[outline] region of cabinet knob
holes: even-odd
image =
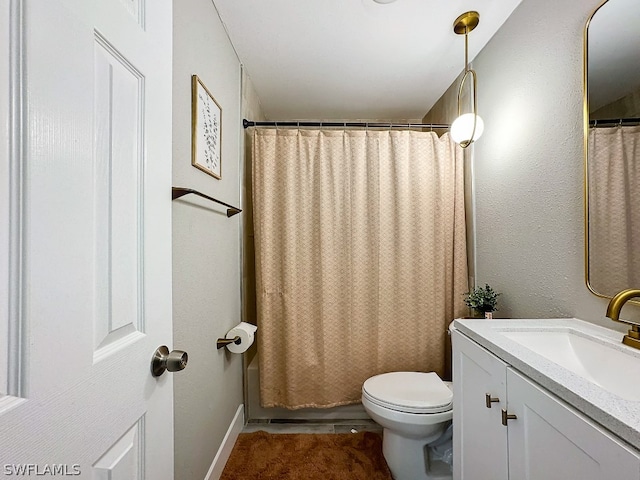
[[[510,420],[517,419],[517,416],[514,414],[508,414],[506,410],[502,409],[502,425],[507,426],[507,421]]]
[[[497,397],[491,397],[491,394],[487,393],[485,396],[485,400],[486,406],[487,408],[491,408],[491,403],[494,403],[499,402],[499,398]]]

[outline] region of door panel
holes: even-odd
[[[573,479],[590,480],[613,479],[638,480],[640,476],[640,460],[635,452],[628,448],[599,426],[513,370],[509,367],[507,374],[509,413],[517,415],[517,419],[509,420],[508,433],[509,449],[509,478],[535,480],[560,480]]]
[[[138,24],[144,29],[144,16],[146,5],[146,0],[121,0],[122,3]]]
[[[2,279],[8,285],[0,326],[10,340],[0,344],[0,392],[13,393],[0,399],[0,449],[4,463],[78,466],[82,478],[171,479],[173,475],[172,375],[152,378],[149,364],[157,346],[171,343],[171,196],[171,0],[114,0],[3,1],[0,36],[9,39],[9,56],[2,60],[1,93],[12,100],[0,104],[0,115],[8,137],[8,149],[2,152],[0,171],[7,172],[8,183],[0,185],[1,200],[7,199],[8,208],[0,210],[0,220],[6,221],[9,233],[0,235]]]
[[[14,139],[15,133],[9,120],[9,114],[14,104],[18,104],[20,99],[12,95],[13,77],[9,74],[15,70],[11,66],[15,61],[10,45],[19,43],[18,39],[12,41],[11,2],[0,2],[0,24],[0,59],[5,59],[0,62],[0,224],[7,228],[0,228],[0,412],[15,400],[8,396],[19,396],[18,369],[11,368],[9,363],[17,363],[9,358],[19,355],[19,349],[13,347],[17,344],[15,332],[16,322],[15,306],[11,300],[16,294],[12,291],[19,283],[16,278],[19,270],[16,265],[19,256],[14,254],[16,250],[14,238],[19,230],[19,206],[15,199],[20,196],[16,185],[20,176],[18,157],[11,151],[19,146]]]
[[[142,190],[144,141],[143,133],[144,77],[100,35],[96,35],[95,54],[95,161],[94,182],[96,186],[95,198],[96,281],[95,332],[96,360],[106,351],[113,351],[119,345],[134,341],[143,330],[143,320],[141,299],[142,269],[140,254],[143,248],[140,222],[143,210],[141,194]]]
[[[139,480],[144,478],[144,462],[143,458],[144,446],[144,416],[116,442],[93,466],[95,480]]]
[[[470,480],[508,480],[507,462],[507,430],[501,423],[501,408],[506,408],[506,364],[490,353],[455,330],[452,335],[454,358],[453,370],[454,380],[454,415],[453,419],[454,431],[454,478]],[[486,403],[486,394],[497,401],[490,402],[490,409]]]

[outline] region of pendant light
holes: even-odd
[[[459,35],[464,35],[465,41],[465,71],[460,83],[457,100],[458,106],[458,118],[452,123],[450,132],[451,138],[463,148],[467,147],[482,135],[484,127],[484,123],[477,113],[477,83],[475,70],[469,68],[468,55],[468,34],[475,29],[479,22],[479,13],[475,11],[469,11],[459,16],[454,23],[454,32]],[[463,89],[465,82],[470,75],[472,82],[472,113],[461,114],[461,98]]]

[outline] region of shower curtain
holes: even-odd
[[[393,371],[433,371],[443,374],[448,323],[467,312],[463,301],[467,286],[467,272],[462,150],[446,134],[439,139],[434,132],[402,131],[343,131],[256,129],[253,136],[253,188],[257,303],[259,328],[258,343],[260,366],[261,402],[265,407],[329,407],[359,402],[363,382],[372,375]]]
[[[592,128],[589,132],[589,157],[588,161],[589,197],[589,277],[591,286],[599,293],[613,295],[626,288],[638,288],[640,282],[640,126],[618,126],[609,128]]]

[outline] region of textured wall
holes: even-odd
[[[476,146],[474,162],[476,193],[477,276],[480,283],[489,282],[502,292],[503,315],[518,317],[574,316],[609,326],[616,326],[605,317],[606,302],[589,293],[584,280],[584,266],[583,81],[583,30],[588,16],[600,4],[600,0],[525,0],[476,60],[482,98],[482,109],[486,126],[484,138]],[[625,311],[628,315],[634,307],[627,307]]]
[[[485,123],[485,134],[474,146],[473,157],[475,220],[476,284],[489,283],[502,293],[498,316],[524,318],[529,317],[576,317],[614,328],[623,328],[604,317],[607,301],[596,297],[587,290],[584,277],[583,83],[583,31],[587,19],[600,0],[524,0],[490,42],[473,62],[478,75],[479,109]],[[622,317],[640,317],[640,309],[635,306],[626,306]],[[456,101],[452,89],[439,102],[447,104]],[[447,106],[439,105],[440,110],[447,112]]]
[[[475,231],[475,224],[473,188],[473,149],[469,148],[464,150],[465,162],[464,166],[465,184],[465,199],[467,240],[467,254],[469,282],[470,289],[475,286],[475,243],[474,239]],[[439,100],[423,118],[423,123],[439,123],[450,124],[457,118],[458,114],[457,97],[460,84],[464,71],[459,76],[443,95]],[[465,87],[461,96],[461,112],[465,113],[471,111],[471,101],[469,89]],[[463,50],[464,46],[463,37],[460,37],[460,46]],[[445,131],[439,130],[436,132],[440,135]],[[478,115],[482,116],[481,111]]]
[[[182,372],[175,374],[174,392],[175,406],[175,478],[183,480],[202,480],[210,467],[225,434],[239,406],[242,402],[242,360],[240,355],[233,356],[225,350],[216,350],[214,342],[240,320],[240,229],[242,214],[228,219],[223,208],[191,195],[173,202],[173,262],[174,346],[189,351],[189,366]],[[240,86],[240,64],[226,35],[211,0],[183,0],[174,11],[173,137],[173,186],[190,187],[234,205],[240,204],[241,149]],[[222,107],[222,179],[218,180],[191,166],[191,74],[198,75]]]

